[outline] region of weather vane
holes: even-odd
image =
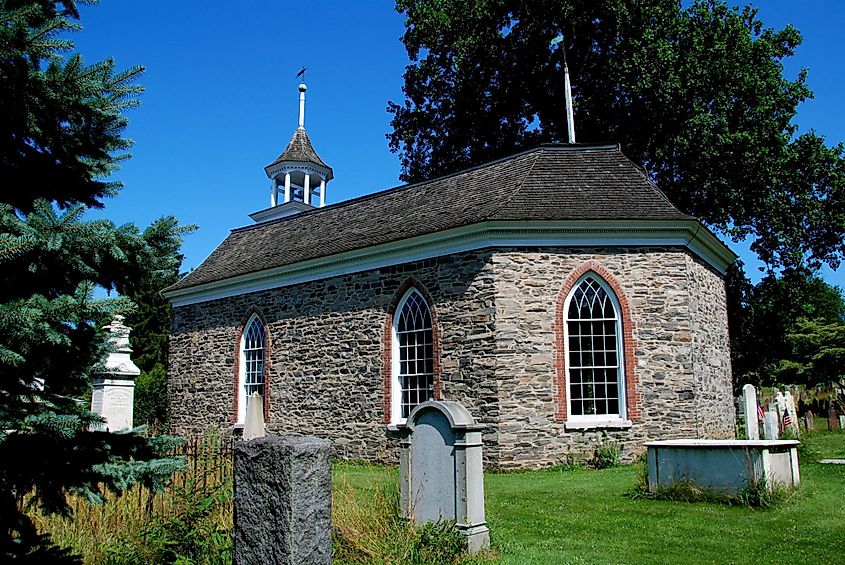
[[[296,78],[301,78],[302,82],[306,81],[305,80],[305,73],[307,69],[307,68],[303,66],[298,72],[296,75]]]

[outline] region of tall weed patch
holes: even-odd
[[[107,493],[102,504],[95,504],[80,496],[72,495],[67,499],[72,511],[69,516],[46,515],[33,508],[29,512],[40,532],[50,532],[55,543],[68,547],[88,564],[171,563],[231,563],[232,497],[232,456],[231,441],[211,432],[203,437],[190,439],[174,453],[186,458],[185,470],[174,474],[172,482],[159,492],[151,491],[138,485],[120,495]]]

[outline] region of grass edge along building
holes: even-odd
[[[502,468],[530,468],[554,464],[568,454],[588,453],[603,438],[620,443],[624,458],[632,458],[647,440],[675,438],[729,438],[735,431],[724,273],[736,256],[698,220],[679,211],[617,145],[564,144],[543,146],[445,176],[326,206],[326,186],[334,171],[318,157],[303,126],[305,85],[300,85],[300,124],[286,150],[264,170],[271,181],[271,207],[251,215],[256,224],[233,230],[202,264],[164,293],[174,306],[168,384],[175,433],[198,433],[210,427],[236,431],[243,420],[246,394],[262,394],[268,431],[331,438],[337,457],[395,463],[399,458],[394,429],[417,403],[433,398],[462,402],[484,427],[485,464]]]

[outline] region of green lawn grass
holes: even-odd
[[[628,563],[746,563],[845,563],[845,466],[801,463],[802,486],[799,496],[792,502],[777,508],[764,510],[708,503],[688,503],[629,498],[625,495],[635,484],[637,469],[631,466],[596,471],[555,469],[520,473],[486,473],[485,478],[487,516],[499,562],[505,564]],[[354,487],[365,491],[398,480],[396,468],[341,464],[335,470]],[[842,457],[845,452],[845,432],[819,432],[808,440],[822,457]]]

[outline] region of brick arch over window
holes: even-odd
[[[399,288],[394,295],[388,307],[384,322],[382,344],[383,409],[383,423],[387,424],[391,423],[392,418],[393,366],[393,338],[394,316],[400,303],[408,292],[412,289],[416,289],[425,300],[431,315],[433,355],[433,392],[435,400],[441,400],[441,366],[440,357],[441,353],[440,344],[441,331],[435,306],[430,294],[424,286],[413,278],[409,278]]]
[[[624,291],[610,271],[595,260],[590,260],[581,264],[571,272],[565,281],[557,297],[554,323],[555,355],[556,376],[555,380],[556,390],[555,396],[556,408],[555,421],[566,422],[568,414],[567,362],[565,339],[565,325],[564,306],[568,297],[576,285],[585,274],[592,272],[602,279],[613,291],[620,308],[625,381],[626,414],[629,420],[638,420],[640,416],[639,378],[636,374],[634,328],[629,305]]]
[[[272,362],[271,360],[272,342],[265,316],[262,310],[253,304],[246,311],[239,323],[234,346],[233,381],[233,400],[231,420],[233,424],[238,424],[238,417],[240,394],[240,363],[243,335],[247,328],[247,324],[254,316],[258,318],[264,328],[265,347],[264,370],[264,389],[263,393],[264,407],[264,419],[267,424],[270,420],[270,379]]]

